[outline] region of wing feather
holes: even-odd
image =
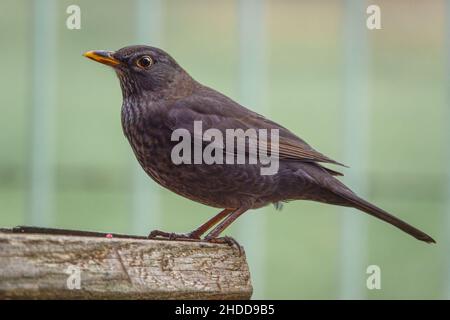
[[[193,121],[202,121],[202,128],[203,132],[208,129],[213,128],[220,130],[225,137],[225,129],[241,129],[245,131],[248,129],[279,129],[279,155],[280,159],[285,159],[309,162],[318,162],[334,164],[344,166],[345,165],[330,158],[315,150],[303,140],[284,127],[254,112],[243,107],[227,97],[209,88],[203,87],[202,92],[176,101],[169,109],[167,122],[171,129],[184,128],[190,131],[192,135],[196,135],[193,129]],[[254,144],[259,147],[265,145],[260,143]],[[257,142],[247,136],[248,141]],[[202,140],[204,137],[196,137]]]

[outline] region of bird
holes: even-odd
[[[171,55],[161,49],[145,45],[132,45],[115,51],[97,50],[84,52],[85,57],[113,68],[119,80],[123,99],[121,110],[121,120],[123,132],[129,142],[138,162],[146,173],[161,186],[192,201],[222,210],[190,233],[176,233],[154,230],[149,234],[149,238],[219,242],[229,237],[220,237],[221,233],[240,216],[249,210],[273,204],[278,207],[282,203],[297,200],[309,200],[321,203],[355,208],[385,222],[426,243],[435,243],[434,239],[420,230],[360,197],[337,178],[343,174],[328,167],[332,165],[345,165],[320,153],[287,128],[241,105],[225,95],[194,80]],[[277,157],[278,167],[275,174],[262,174],[263,161],[236,163],[174,162],[172,155],[178,141],[173,139],[174,132],[189,133],[194,139],[190,142],[193,148],[200,147],[203,151],[210,141],[196,131],[194,122],[200,122],[205,133],[210,129],[225,136],[229,129],[276,131],[278,136],[278,141],[274,138],[265,144],[256,144],[257,152],[276,144],[274,153]],[[216,143],[215,153],[235,159],[240,153],[235,146],[226,149],[223,143]],[[243,152],[247,160],[253,155],[250,149]]]

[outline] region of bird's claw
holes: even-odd
[[[211,243],[226,244],[233,248],[237,248],[239,252],[239,255],[242,255],[242,248],[240,244],[232,237],[228,236],[223,236],[225,237],[210,238],[206,237],[205,240],[206,241]]]
[[[228,236],[210,238],[205,236],[204,240],[201,240],[200,237],[193,232],[180,234],[170,232],[166,232],[158,230],[152,230],[148,236],[148,239],[160,240],[179,241],[205,241],[211,243],[223,244],[227,244],[233,248],[237,248],[239,252],[239,255],[242,255],[242,248],[240,244],[233,238]]]
[[[152,230],[148,236],[148,239],[153,239],[158,240],[158,239],[162,240],[181,241],[200,241],[200,238],[195,235],[191,233],[185,233],[181,234],[166,232],[158,230]]]

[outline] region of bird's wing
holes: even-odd
[[[190,131],[194,137],[196,133],[193,129],[193,125],[194,121],[202,121],[202,131],[212,128],[220,130],[225,137],[225,129],[241,129],[245,131],[248,129],[267,129],[269,139],[271,129],[279,129],[279,155],[280,159],[286,159],[310,162],[317,162],[330,163],[340,165],[344,165],[318,152],[305,142],[287,129],[276,123],[256,113],[245,108],[223,95],[211,89],[206,88],[207,90],[176,101],[170,108],[168,114],[167,123],[171,130],[179,128],[184,128]],[[254,146],[260,147],[261,141]],[[202,141],[204,137],[197,137]]]

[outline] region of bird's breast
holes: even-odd
[[[150,107],[143,102],[130,100],[126,100],[123,104],[122,109],[122,126],[124,134],[128,140],[139,163],[146,172],[159,183],[165,185],[164,180],[169,179],[166,177],[170,170],[171,161],[170,158],[171,147],[170,130],[161,126],[162,121],[161,116],[156,113],[151,111]]]

